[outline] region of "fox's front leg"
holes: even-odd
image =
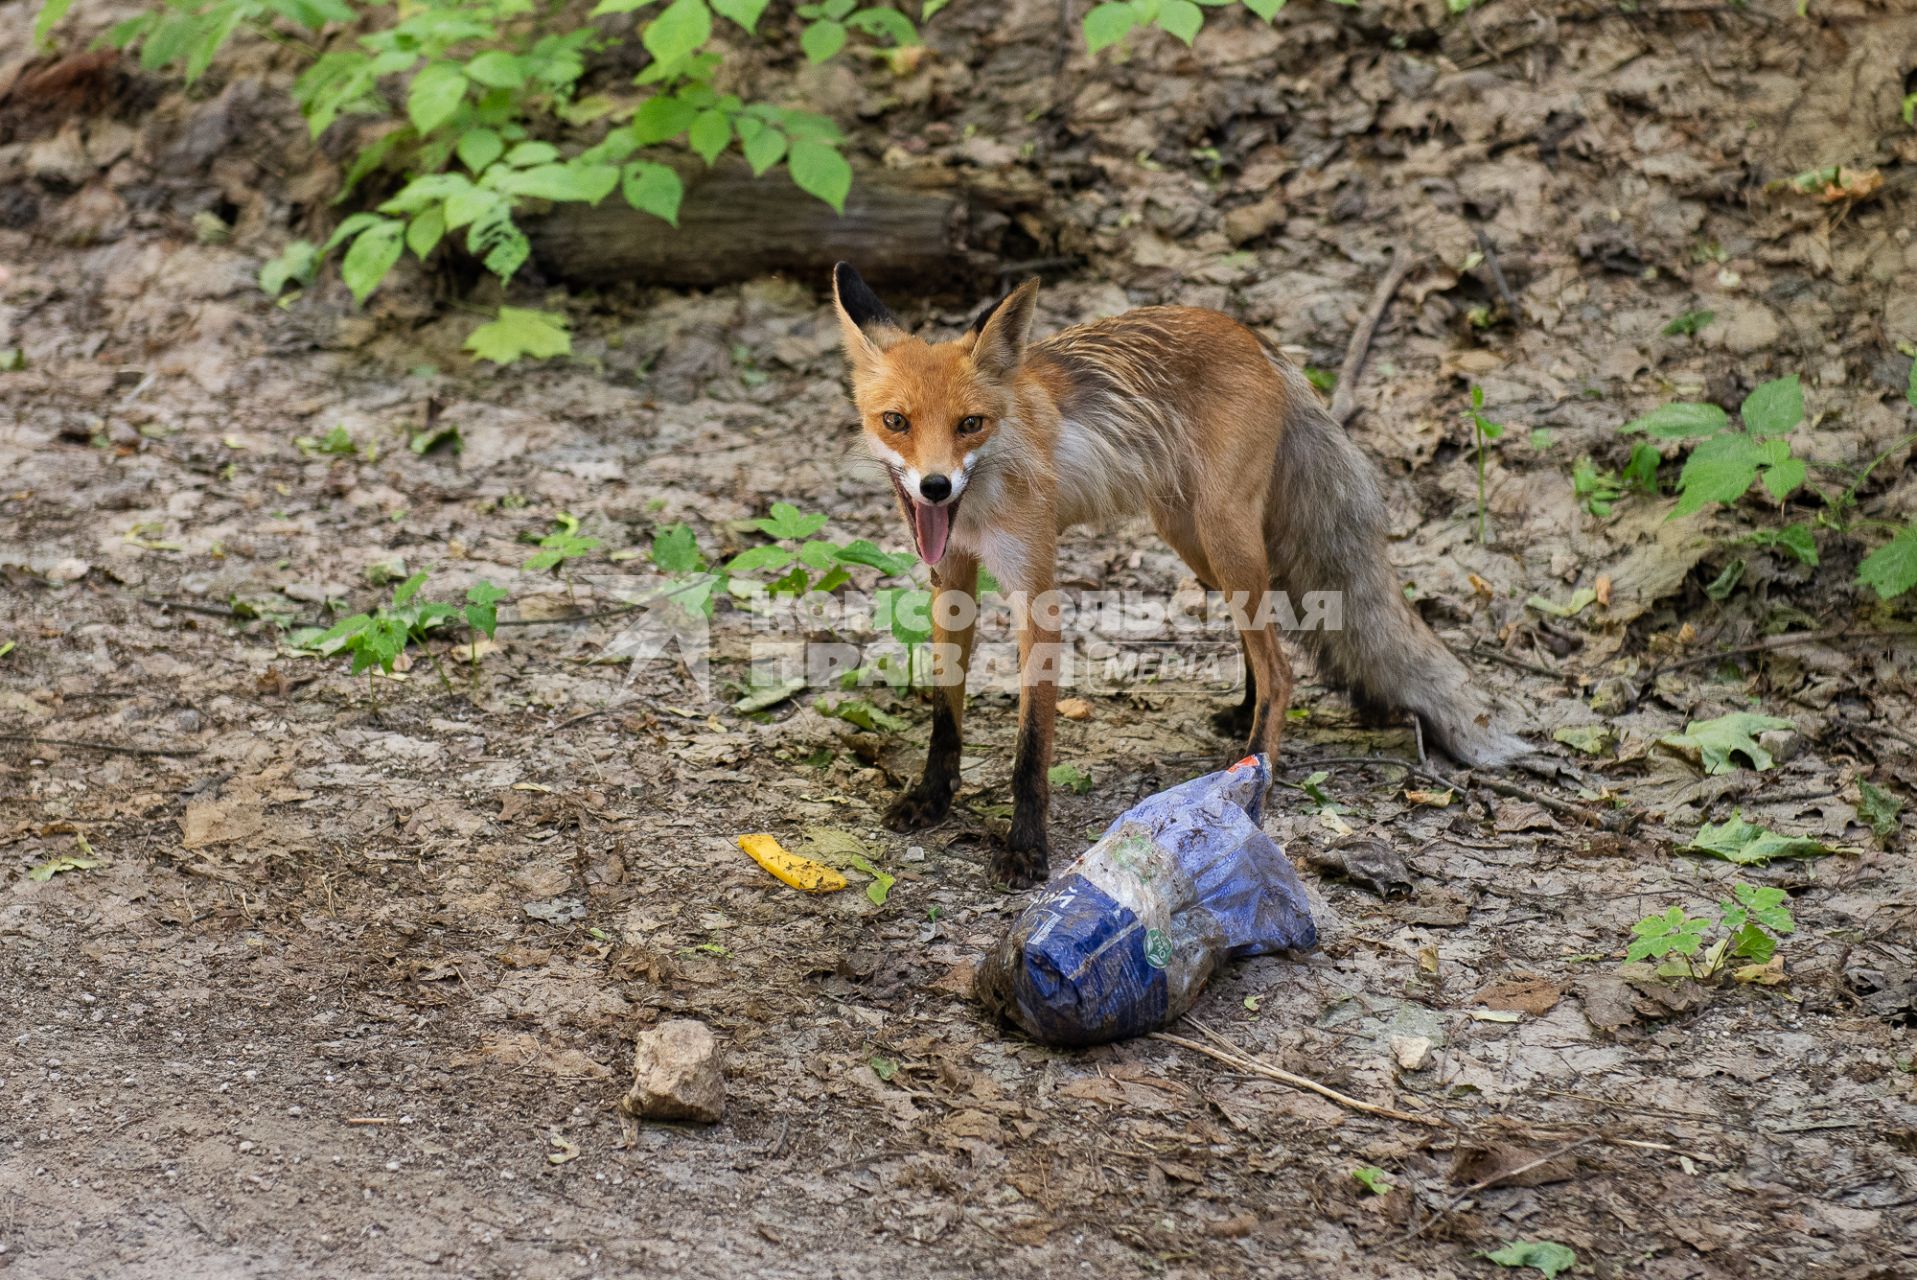
[[[935,687],[935,705],[930,743],[925,769],[918,781],[899,796],[884,815],[885,826],[897,832],[933,826],[947,815],[959,782],[963,716],[969,660],[975,633],[977,560],[953,549],[933,573],[935,595],[932,616],[932,675]],[[959,598],[944,599],[949,593]]]
[[[1058,604],[1053,587],[1053,551],[1049,545],[1035,551],[1013,600],[1019,616],[1020,688],[1020,722],[1012,777],[1013,815],[1007,848],[992,859],[991,879],[1019,889],[1043,883],[1048,876],[1050,773],[1062,655]]]

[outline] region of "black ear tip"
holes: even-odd
[[[856,269],[848,261],[840,261],[833,267],[833,279],[835,287],[841,292],[862,287],[864,283]]]

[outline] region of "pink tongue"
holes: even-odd
[[[914,502],[913,509],[915,535],[922,560],[929,565],[935,565],[942,559],[949,535],[951,506],[936,506]]]

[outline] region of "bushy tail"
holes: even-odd
[[[1385,553],[1386,515],[1373,464],[1323,408],[1314,390],[1290,363],[1274,353],[1272,360],[1286,380],[1288,415],[1281,438],[1266,529],[1274,582],[1298,607],[1306,591],[1342,592],[1342,628],[1294,632],[1313,654],[1323,675],[1349,690],[1362,710],[1403,709],[1419,715],[1427,738],[1463,764],[1500,765],[1531,749],[1499,724],[1492,703],[1473,683],[1465,667],[1414,612]]]

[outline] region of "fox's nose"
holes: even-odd
[[[953,486],[949,477],[943,474],[933,474],[922,477],[919,487],[921,493],[928,501],[941,502],[951,495]]]

